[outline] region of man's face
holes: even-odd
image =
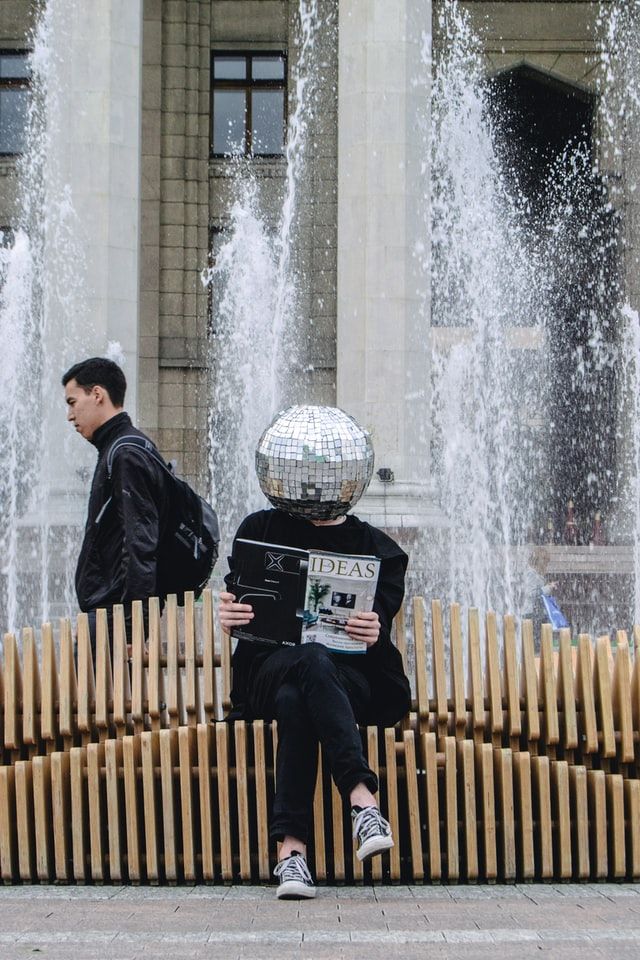
[[[65,385],[65,399],[67,406],[67,419],[84,438],[90,441],[95,431],[105,421],[104,398],[105,391],[102,387],[96,386],[87,391],[78,385],[74,378]]]

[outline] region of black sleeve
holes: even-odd
[[[400,652],[391,641],[391,626],[404,598],[404,584],[407,559],[405,553],[382,561],[374,607],[380,618],[381,628],[379,639],[366,653],[368,675],[373,695],[370,722],[383,726],[393,726],[411,709],[411,693],[409,681],[405,673]]]
[[[225,719],[231,720],[249,717],[247,706],[247,685],[250,666],[256,652],[255,645],[245,641],[238,641],[232,656],[232,688],[230,694],[232,709]],[[234,543],[237,538],[261,540],[263,533],[263,526],[260,522],[260,514],[252,514],[245,518],[241,523],[234,537]],[[224,579],[228,590],[232,590],[233,576],[233,556],[228,557],[229,571]]]
[[[119,450],[114,458],[112,478],[112,493],[123,535],[121,560],[123,580],[121,602],[128,604],[135,600],[148,598],[157,594],[157,557],[160,535],[160,510],[161,482],[153,464],[145,453],[132,448]]]

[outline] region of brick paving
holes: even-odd
[[[618,884],[566,885],[363,887],[322,887],[315,902],[276,902],[273,888],[252,886],[155,888],[151,887],[87,887],[33,886],[0,888],[0,959],[13,960],[38,957],[59,960],[130,960],[155,957],[176,960],[266,960],[288,958],[388,960],[392,957],[415,960],[495,960],[497,953],[509,960],[540,958],[562,960],[637,960],[640,956],[640,885]]]

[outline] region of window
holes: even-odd
[[[30,67],[27,53],[14,51],[0,51],[0,155],[14,155],[23,153],[25,146],[30,90]]]
[[[250,54],[234,52],[220,53],[212,52],[212,156],[278,156],[284,153],[286,112],[286,56],[281,52],[263,52]]]

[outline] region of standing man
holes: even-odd
[[[77,565],[75,583],[80,609],[89,614],[92,643],[95,649],[95,622],[97,608],[107,608],[111,635],[113,604],[124,604],[128,637],[131,629],[131,602],[157,595],[157,552],[166,521],[168,502],[166,480],[162,466],[143,448],[131,445],[113,446],[124,437],[141,437],[155,450],[150,440],[136,428],[123,408],[127,382],[122,370],[114,361],[95,357],[75,364],[62,376],[68,419],[79,434],[96,447],[98,458],[91,487],[85,533]],[[148,621],[148,603],[143,606],[146,626]]]

